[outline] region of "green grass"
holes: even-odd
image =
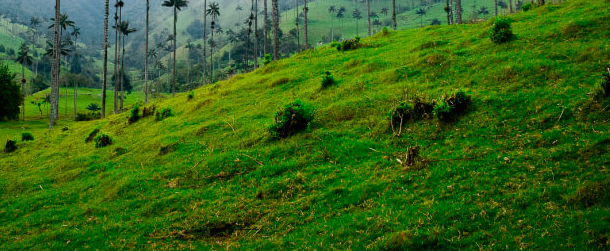
[[[128,126],[127,113],[111,116],[105,120],[79,123],[65,122],[54,130],[36,129],[36,120],[24,131],[21,123],[0,123],[0,140],[19,137],[23,131],[33,132],[35,142],[18,142],[19,150],[10,154],[0,153],[0,249],[236,249],[240,250],[297,249],[403,249],[407,250],[538,249],[607,249],[610,232],[610,176],[609,172],[610,128],[607,112],[592,104],[588,93],[592,92],[610,58],[607,39],[610,34],[610,5],[602,0],[571,0],[560,6],[552,5],[512,16],[516,41],[497,46],[488,39],[489,22],[470,25],[432,27],[397,32],[362,40],[365,47],[344,53],[325,46],[269,65],[254,72],[194,91],[195,99],[188,101],[186,94],[154,103],[158,109],[171,107],[175,115],[160,122],[148,117]],[[388,120],[392,106],[419,93],[435,100],[459,88],[473,97],[473,107],[457,122],[444,124],[433,118],[406,124],[401,137],[393,137]],[[286,139],[273,139],[268,130],[279,107],[298,99],[316,108],[314,123],[306,131]],[[407,147],[418,145],[423,160],[414,167],[403,167],[395,159],[403,158]],[[96,128],[113,139],[113,145],[98,149],[84,139]],[[328,69],[338,82],[334,86],[321,91],[321,76]]]

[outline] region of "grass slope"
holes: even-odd
[[[152,117],[127,126],[125,113],[100,121],[70,124],[68,131],[29,128],[37,141],[19,143],[17,152],[0,155],[0,249],[144,248],[149,249],[438,249],[607,249],[610,234],[609,191],[610,127],[607,113],[591,108],[589,95],[600,78],[603,66],[610,58],[607,39],[610,34],[610,5],[602,0],[572,0],[561,6],[547,6],[511,17],[517,40],[505,45],[493,45],[487,37],[490,24],[442,26],[396,32],[363,40],[365,48],[341,53],[329,47],[309,51],[224,82],[196,90],[194,99],[189,101],[185,94],[156,103],[157,108],[171,107],[177,115],[156,123]],[[459,88],[473,96],[474,108],[457,122],[445,125],[433,119],[410,123],[401,137],[393,137],[388,125],[388,111],[398,102],[419,93],[435,98]],[[281,140],[272,139],[267,130],[278,108],[298,98],[316,108],[316,120],[306,132]],[[420,145],[422,157],[431,161],[406,169],[395,161],[412,145]],[[113,138],[113,145],[98,150],[84,140],[95,127]],[[329,69],[338,80],[337,86],[320,90],[321,75]],[[18,127],[20,123],[0,124],[2,137],[19,138],[17,131],[6,132],[5,127]]]

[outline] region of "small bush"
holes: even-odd
[[[263,61],[263,65],[267,65],[271,63],[272,61],[272,56],[269,54],[265,54]]]
[[[528,3],[526,4],[525,4],[521,7],[522,11],[526,12],[532,9],[533,9],[534,6],[532,5],[534,4]]]
[[[96,138],[95,141],[95,148],[102,148],[108,146],[112,144],[112,140],[108,135],[102,134]]]
[[[91,121],[101,117],[101,113],[95,112],[86,114],[80,113],[78,113],[75,119],[75,121]]]
[[[27,132],[23,133],[22,134],[22,141],[34,141],[34,137],[31,133]]]
[[[0,53],[5,53],[6,51],[6,49],[4,45],[2,44],[0,44]]]
[[[130,115],[128,118],[128,123],[131,124],[132,124],[136,122],[141,118],[140,113],[140,103],[136,103],[132,108],[130,111]]]
[[[8,57],[9,56],[11,56],[15,55],[15,50],[13,48],[9,48],[7,52]]]
[[[85,140],[86,143],[93,141],[97,135],[100,131],[100,129],[94,129],[88,136]]]
[[[173,116],[173,112],[171,108],[165,108],[160,111],[158,111],[155,113],[156,121],[162,121],[166,118]]]
[[[464,92],[460,91],[452,95],[444,95],[442,99],[438,102],[434,108],[434,112],[439,120],[443,122],[451,122],[456,120],[460,116],[465,113],[471,104],[471,97],[467,96]]]
[[[326,71],[322,78],[322,88],[325,89],[331,86],[335,83],[335,80],[332,74],[328,71]]]
[[[493,43],[500,44],[505,43],[511,41],[514,37],[509,19],[505,17],[499,17],[495,19],[493,26],[490,32],[490,37]]]
[[[414,118],[417,119],[426,118],[430,117],[428,116],[433,113],[435,103],[434,102],[430,103],[425,100],[424,98],[420,97],[415,97],[413,101],[413,110]]]
[[[396,106],[390,113],[391,122],[391,126],[393,130],[394,131],[398,130],[401,131],[403,125],[405,124],[413,118],[414,109],[413,108],[409,103],[405,102],[402,102]]]
[[[187,96],[187,100],[189,101],[193,99],[194,99],[195,95],[194,92],[190,91],[192,92],[189,92]]]
[[[387,27],[383,27],[382,31],[382,35],[385,36],[389,34],[389,31]]]
[[[275,123],[270,128],[270,132],[275,136],[281,138],[285,138],[290,136],[307,128],[309,124],[314,118],[314,112],[312,108],[298,100],[292,103],[285,106],[284,109],[280,109],[276,114],[275,119]]]
[[[4,151],[5,153],[9,153],[13,152],[17,150],[16,140],[7,140]]]
[[[155,109],[156,109],[154,105],[149,106],[151,107],[144,107],[142,113],[142,118],[148,117],[154,115],[155,113]]]
[[[344,41],[337,47],[338,51],[345,51],[354,50],[360,47],[360,37],[355,37],[357,38],[349,39],[348,39]]]

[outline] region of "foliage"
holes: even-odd
[[[102,109],[101,108],[97,103],[91,103],[85,108],[88,110],[92,112],[96,112]]]
[[[16,140],[7,140],[4,151],[6,153],[11,153],[17,150],[17,144]]]
[[[95,128],[97,129],[92,130],[88,136],[85,140],[86,143],[93,141],[97,135],[100,131],[100,129],[99,128]]]
[[[272,56],[269,54],[265,54],[264,58],[263,59],[263,65],[267,65],[271,63],[272,61]]]
[[[135,104],[134,104],[130,111],[130,114],[128,118],[128,123],[131,124],[132,124],[138,121],[141,117],[140,113],[140,109],[141,103],[137,103]]]
[[[112,144],[112,140],[109,136],[105,134],[102,134],[95,138],[95,148],[103,148]]]
[[[522,11],[526,12],[530,10],[534,7],[533,4],[529,3],[525,4],[521,6]]]
[[[335,83],[335,80],[332,74],[328,71],[326,71],[324,75],[322,77],[322,88],[325,89],[331,86]]]
[[[146,106],[143,108],[142,115],[143,118],[151,116],[155,114],[155,109],[157,108],[153,105],[149,105],[151,106]]]
[[[356,38],[344,40],[344,41],[337,45],[337,47],[336,47],[338,51],[346,51],[358,49],[361,45],[360,44],[360,37],[356,37]]]
[[[174,114],[171,108],[164,108],[160,111],[158,111],[155,113],[155,117],[156,121],[162,121],[166,118],[173,116]]]
[[[493,27],[492,28],[490,32],[490,37],[493,42],[497,44],[500,44],[508,42],[514,38],[514,35],[512,31],[510,20],[506,17],[497,17],[494,21]]]
[[[389,34],[389,32],[388,28],[384,26],[382,29],[382,35],[385,36]]]
[[[610,97],[610,66],[608,66],[605,71],[604,70],[603,76],[600,80],[596,90],[595,89],[594,95],[594,99],[598,101],[602,101]]]
[[[0,44],[0,53],[5,53],[6,51],[6,49],[4,45],[2,44]]]
[[[22,141],[34,141],[34,137],[31,133],[27,132],[23,132],[25,133],[22,133]]]
[[[76,121],[80,122],[85,121],[91,121],[97,119],[101,117],[101,113],[97,112],[93,112],[91,113],[77,113],[75,120]]]
[[[407,102],[401,102],[390,112],[391,126],[392,128],[401,129],[403,125],[404,125],[414,117],[414,110],[412,106]]]
[[[445,94],[437,104],[434,108],[434,112],[439,120],[443,122],[452,122],[456,120],[467,111],[471,104],[471,97],[466,95],[463,91],[459,91],[451,95]]]
[[[44,90],[50,87],[49,86],[47,83],[43,75],[42,74],[34,77],[31,84],[31,91],[32,93],[36,93]]]
[[[20,106],[23,100],[23,97],[20,90],[20,87],[16,84],[14,82],[16,75],[10,73],[8,66],[0,63],[0,121],[6,120],[6,119],[10,120],[18,118],[20,110],[19,106]]]
[[[307,128],[309,124],[314,118],[314,110],[308,105],[304,103],[299,100],[297,100],[292,103],[288,104],[282,109],[277,112],[275,118],[275,123],[270,127],[270,131],[275,137],[284,138],[288,137],[297,133]]]
[[[187,100],[189,101],[193,99],[194,99],[195,95],[194,92],[190,91],[192,92],[189,92],[187,96]]]

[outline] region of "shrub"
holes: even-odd
[[[277,112],[275,118],[275,123],[270,127],[270,131],[275,137],[284,138],[288,137],[307,128],[309,124],[314,118],[314,113],[313,109],[309,106],[303,103],[299,100],[292,103],[287,105],[282,109]]]
[[[95,103],[91,103],[85,108],[88,110],[94,113],[100,110],[101,110],[101,106],[100,108],[99,105]]]
[[[20,111],[20,106],[23,100],[23,96],[21,92],[20,87],[14,82],[16,75],[12,73],[8,68],[8,66],[0,63],[0,122],[6,119],[10,120],[18,118]]]
[[[434,102],[430,103],[425,100],[424,98],[420,97],[415,97],[413,101],[413,114],[415,119],[427,118],[429,115],[433,113],[435,103]]]
[[[265,54],[263,61],[263,65],[267,65],[272,62],[272,56],[269,54]]]
[[[4,151],[6,153],[10,153],[15,151],[16,149],[17,151],[17,147],[16,143],[18,143],[14,140],[7,140]]]
[[[328,71],[326,71],[322,78],[322,87],[323,89],[327,88],[331,86],[335,83],[335,80],[332,74]]]
[[[343,51],[354,50],[360,47],[360,37],[356,37],[356,38],[344,40],[341,44],[337,47],[338,51]]]
[[[385,36],[389,34],[389,31],[387,27],[383,27],[382,31],[382,35]]]
[[[86,143],[91,142],[97,135],[100,131],[100,129],[94,129],[88,136],[85,140]]]
[[[529,3],[525,4],[520,8],[525,12],[526,12],[530,10],[534,7],[533,4]]]
[[[401,129],[404,124],[405,124],[413,118],[414,110],[412,106],[408,103],[406,102],[402,102],[399,104],[390,112],[391,124],[392,129],[395,130],[395,128],[399,128]]]
[[[194,92],[190,91],[192,92],[189,92],[187,96],[187,100],[189,101],[193,99],[194,99],[195,95]]]
[[[493,42],[497,44],[500,44],[508,42],[514,38],[514,36],[509,19],[505,17],[499,17],[495,19],[493,26],[490,32],[490,37]]]
[[[112,140],[108,135],[102,134],[96,138],[95,139],[95,148],[102,148],[108,146],[112,144]]]
[[[434,112],[439,120],[443,122],[451,122],[456,120],[460,116],[466,112],[469,107],[471,103],[471,97],[467,96],[464,92],[460,91],[452,95],[444,95],[442,99],[438,102],[434,108]]]
[[[165,108],[160,111],[158,111],[155,113],[156,121],[161,121],[168,117],[173,116],[173,113],[171,108]]]
[[[97,113],[98,112],[94,113],[87,113],[89,114],[78,113],[75,119],[75,121],[89,121],[94,120],[100,117],[101,115],[101,113]]]
[[[6,51],[6,49],[4,45],[2,44],[0,44],[0,53],[5,53]]]
[[[34,138],[32,134],[28,132],[24,132],[26,133],[22,133],[22,141],[34,141]]]
[[[13,48],[9,48],[7,52],[8,57],[9,56],[11,56],[15,55],[15,50]]]
[[[128,118],[128,123],[131,124],[132,124],[136,122],[141,118],[140,113],[140,103],[136,103],[132,108],[130,111],[130,115]]]
[[[149,106],[151,107],[144,107],[142,112],[142,116],[143,118],[151,116],[155,114],[155,109],[157,108],[153,105]]]

